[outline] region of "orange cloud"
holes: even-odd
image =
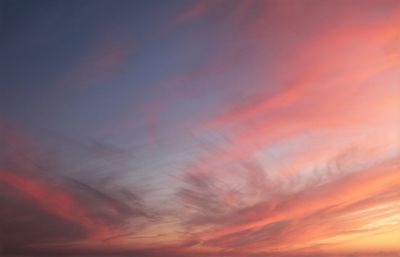
[[[230,39],[220,56],[210,55],[201,67],[179,75],[156,86],[162,92],[153,100],[138,109],[145,117],[127,121],[110,129],[111,133],[146,125],[151,143],[158,140],[158,119],[167,108],[187,101],[215,94],[219,90],[228,92],[217,108],[206,114],[202,124],[193,131],[194,137],[211,139],[214,149],[198,147],[195,157],[186,152],[193,162],[172,174],[180,180],[156,189],[169,189],[168,202],[156,203],[154,215],[148,214],[141,199],[116,185],[131,201],[120,198],[74,179],[68,180],[68,185],[52,182],[24,162],[17,164],[29,166],[29,171],[5,167],[0,173],[0,183],[10,190],[47,213],[84,228],[96,239],[113,243],[113,247],[92,241],[87,244],[96,249],[130,251],[149,256],[169,255],[174,256],[291,256],[296,253],[301,256],[333,256],[338,252],[366,251],[370,257],[373,251],[400,251],[395,242],[398,235],[400,172],[399,156],[400,148],[400,89],[399,4],[395,1],[336,2],[244,1],[199,1],[173,20],[174,25],[190,24],[218,13],[223,17],[214,24]],[[121,68],[132,52],[132,47],[124,43],[107,41],[90,51],[68,77],[68,83],[86,87],[102,81]],[[234,79],[212,80],[237,72],[246,74],[249,65],[263,71],[251,73],[248,80],[238,87],[239,97],[230,91]],[[109,156],[121,152],[104,144],[93,144],[91,149],[99,155]],[[211,82],[198,90],[196,82]],[[378,246],[362,247],[376,241]],[[173,126],[187,127],[179,122]],[[179,132],[175,141],[182,140]],[[247,90],[255,92],[251,98]],[[140,218],[136,224],[131,218]]]
[[[383,19],[377,19],[368,26],[363,22],[345,22],[333,25],[328,23],[330,29],[313,35],[299,42],[298,51],[281,67],[275,68],[282,77],[277,80],[278,90],[272,94],[268,87],[269,78],[259,78],[259,83],[267,89],[258,96],[256,101],[237,102],[233,101],[232,108],[205,123],[198,133],[225,133],[230,138],[226,142],[220,141],[220,147],[205,154],[184,171],[190,189],[185,188],[178,194],[189,209],[188,226],[199,226],[198,236],[205,246],[225,249],[239,249],[253,251],[275,251],[297,250],[317,246],[327,249],[349,235],[359,237],[389,232],[393,225],[374,225],[377,221],[396,218],[399,181],[398,163],[391,167],[389,162],[366,169],[362,168],[398,155],[400,136],[399,117],[400,79],[396,71],[400,68],[399,51],[392,43],[398,42],[399,12],[395,9]],[[332,170],[325,165],[334,156],[351,147],[365,151],[365,155],[349,160],[349,168]],[[262,163],[260,177],[266,176],[260,190],[252,183],[244,182],[240,175],[250,171],[237,168],[247,162],[252,163],[257,159]],[[265,153],[273,153],[278,148],[285,150],[277,157],[295,161],[281,167],[264,159]],[[287,153],[292,151],[294,141],[300,146],[289,158]],[[364,16],[364,10],[355,8],[357,15]],[[352,16],[343,9],[343,18]],[[267,25],[260,20],[258,30]],[[294,10],[282,8],[289,12]],[[289,83],[287,77],[293,78]],[[316,182],[314,176],[320,177]],[[270,68],[267,62],[265,69]]]
[[[400,200],[398,189],[400,185],[400,178],[398,158],[371,167],[364,170],[355,171],[351,174],[344,174],[328,178],[327,182],[317,181],[301,190],[293,193],[280,193],[269,190],[264,193],[264,199],[247,207],[237,206],[223,211],[230,203],[223,200],[223,190],[216,188],[218,182],[211,177],[199,181],[190,179],[204,191],[183,191],[185,200],[196,206],[195,219],[203,218],[203,224],[214,224],[216,228],[211,232],[198,235],[203,244],[220,248],[230,248],[255,251],[265,251],[278,250],[282,251],[295,250],[316,245],[321,241],[329,244],[329,238],[378,233],[391,229],[391,226],[385,227],[384,225],[374,226],[376,222],[390,218],[395,218],[398,213],[398,207],[394,204]],[[238,197],[250,197],[244,195],[239,192]],[[215,208],[211,205],[215,200]],[[216,201],[221,197],[220,202]]]

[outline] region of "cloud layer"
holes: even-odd
[[[400,6],[398,1],[244,1],[205,0],[198,2],[175,2],[169,6],[162,4],[105,3],[87,9],[79,4],[74,22],[60,25],[66,32],[81,30],[68,27],[77,23],[87,26],[76,38],[83,38],[70,56],[64,56],[65,65],[37,61],[32,49],[47,43],[59,50],[67,46],[56,38],[29,45],[26,56],[14,56],[27,78],[37,78],[30,88],[22,86],[24,79],[10,80],[6,92],[10,99],[18,98],[18,104],[7,101],[1,114],[0,185],[0,253],[5,255],[40,256],[235,256],[242,257],[281,256],[397,256],[399,252],[400,150]],[[55,64],[54,75],[32,75],[23,65],[24,61],[39,72],[41,63],[50,71]],[[32,31],[50,18],[39,18],[40,9],[31,8],[38,25],[32,24]],[[8,2],[9,14],[23,7]],[[21,23],[8,19],[22,33]],[[9,49],[14,53],[25,44],[20,44]],[[9,40],[22,37],[9,34]]]

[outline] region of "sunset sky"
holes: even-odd
[[[0,256],[141,257],[391,257],[400,257],[400,0],[42,0],[2,0],[1,4],[0,159]]]

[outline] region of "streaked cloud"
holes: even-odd
[[[15,60],[38,88],[17,87],[26,80],[8,81],[7,96],[1,118],[2,147],[0,151],[0,253],[5,255],[40,256],[228,256],[235,257],[288,256],[321,257],[397,256],[399,252],[400,150],[400,40],[400,6],[398,1],[211,1],[205,0],[192,2],[154,3],[105,2],[84,10],[80,5],[74,9],[74,24],[82,22],[77,8],[85,14],[95,30],[92,34],[80,34],[80,46],[73,49],[65,64],[54,67],[55,75],[33,76],[22,63],[27,62],[31,68],[39,64],[32,53]],[[20,111],[40,105],[44,118],[36,119]],[[65,44],[53,38],[45,44]],[[23,41],[14,52],[24,46]]]

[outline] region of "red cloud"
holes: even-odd
[[[24,197],[34,202],[41,208],[61,218],[84,227],[90,233],[93,238],[101,239],[111,233],[112,228],[98,219],[97,221],[85,213],[85,207],[78,202],[70,195],[54,185],[50,185],[39,181],[15,174],[9,171],[0,171],[0,182],[4,183],[12,187],[20,193]]]

